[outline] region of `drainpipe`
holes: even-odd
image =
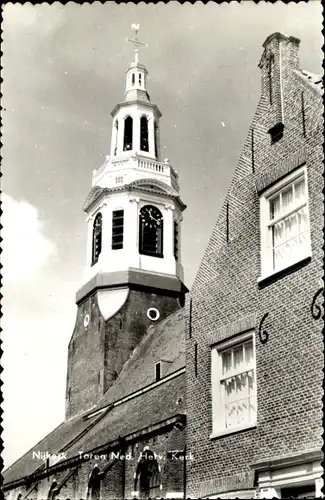
[[[184,459],[183,476],[184,493],[184,500],[186,500],[186,468],[186,446],[185,444],[184,451]]]

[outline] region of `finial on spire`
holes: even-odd
[[[135,38],[133,39],[126,38],[126,42],[127,41],[133,44],[135,48],[135,60],[136,64],[138,62],[138,58],[139,48],[141,46],[147,47],[148,46],[147,44],[140,41],[137,35],[138,35],[138,33],[140,26],[139,24],[132,24],[131,27],[134,32],[135,30]]]

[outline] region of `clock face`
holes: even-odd
[[[162,216],[160,212],[156,207],[152,206],[146,206],[142,208],[140,216],[143,223],[145,227],[152,228],[156,228],[160,226],[162,220]]]

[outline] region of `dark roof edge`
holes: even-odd
[[[189,292],[187,288],[178,277],[170,275],[166,275],[131,269],[124,271],[119,271],[108,273],[98,273],[77,291],[76,296],[76,303],[77,305],[83,300],[91,294],[100,289],[112,289],[120,287],[130,287],[130,288],[139,286],[143,288],[154,289],[156,294],[158,289],[172,294],[177,295]]]
[[[95,414],[101,415],[105,412],[107,407],[115,407],[137,397],[142,395],[144,393],[156,388],[158,386],[162,385],[179,376],[185,373],[186,367],[184,366],[177,370],[167,375],[159,380],[146,385],[130,393],[119,399],[95,409],[93,409],[84,414],[82,417],[84,420],[92,417],[97,415]]]

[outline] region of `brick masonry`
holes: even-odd
[[[323,201],[322,100],[309,83],[299,77],[298,44],[295,38],[270,37],[265,49],[274,53],[273,87],[277,90],[273,95],[272,106],[269,100],[269,84],[266,65],[261,63],[261,97],[231,183],[190,294],[192,301],[191,328],[189,324],[189,299],[186,304],[187,316],[186,330],[187,398],[187,449],[193,453],[195,460],[189,463],[187,493],[191,498],[253,487],[254,477],[251,464],[293,453],[321,449],[322,445],[323,346],[321,321],[314,320],[310,310],[314,294],[319,288],[322,275],[323,217]],[[310,227],[312,251],[311,260],[298,268],[259,285],[257,280],[260,275],[259,192],[303,163],[307,166]],[[255,329],[257,376],[257,428],[213,439],[209,437],[212,431],[211,384],[211,344],[234,335],[243,320],[243,330],[247,316]],[[284,137],[272,145],[269,130],[279,118],[281,108],[284,127]],[[259,322],[266,312],[268,316],[263,326],[270,336],[268,342],[263,345],[257,335]],[[226,203],[229,207],[229,242],[226,238]],[[302,91],[304,95],[305,115],[305,131],[303,125],[301,98]],[[195,374],[195,343],[198,349],[197,378]],[[252,130],[254,130],[254,150],[252,153]]]
[[[78,305],[76,324],[68,347],[68,367],[66,401],[66,414],[67,418],[83,412],[93,406],[114,382],[133,350],[138,344],[152,322],[147,316],[146,311],[151,307],[157,308],[160,313],[160,321],[180,308],[180,294],[167,293],[162,291],[155,290],[155,292],[131,289],[128,299],[122,308],[111,318],[105,321],[99,309],[96,292]],[[88,326],[84,326],[84,315],[89,313],[90,319]]]

